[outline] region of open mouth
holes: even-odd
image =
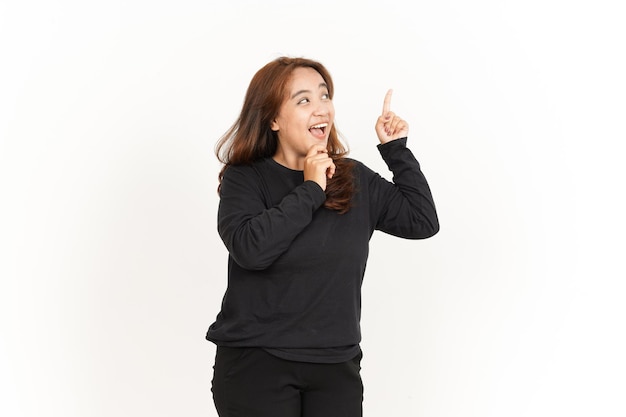
[[[328,123],[320,123],[309,128],[309,130],[314,136],[319,137],[324,137],[326,129],[328,128]]]

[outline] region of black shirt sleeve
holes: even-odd
[[[306,181],[296,187],[290,192],[275,206],[270,206],[263,194],[264,187],[259,176],[251,166],[231,166],[226,170],[221,184],[218,217],[218,231],[234,261],[244,269],[261,270],[267,268],[282,254],[288,249],[291,242],[311,221],[314,213],[325,201],[326,195],[319,185],[312,181]]]
[[[379,152],[389,168],[393,173],[393,184],[378,175],[373,175],[369,181],[370,199],[373,208],[372,213],[375,217],[375,228],[391,235],[412,239],[421,239],[431,237],[439,231],[439,223],[434,203],[429,186],[418,162],[411,151],[406,146],[407,138],[402,138],[378,145]]]

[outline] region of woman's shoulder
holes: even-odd
[[[295,183],[302,182],[303,171],[295,171],[281,165],[271,158],[263,158],[248,164],[240,164],[228,166],[223,175],[223,182],[246,183],[248,187],[255,187],[268,186],[278,182],[282,182],[286,179]]]
[[[232,164],[227,166],[224,171],[224,177],[229,176],[244,176],[255,175],[262,166],[267,164],[265,159],[261,159],[250,163],[240,164]]]
[[[369,168],[369,167],[359,160],[351,158],[345,157],[344,159],[353,166],[354,172],[356,176],[369,176],[375,173],[372,169]]]
[[[258,188],[260,181],[259,171],[256,166],[259,162],[254,162],[249,164],[234,164],[226,166],[223,172],[221,180],[221,189],[233,189],[237,190],[243,188],[245,189]]]

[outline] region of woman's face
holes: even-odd
[[[271,124],[272,130],[277,132],[278,138],[278,145],[275,158],[290,167],[296,169],[302,169],[304,158],[312,146],[320,144],[326,147],[330,131],[334,121],[334,107],[329,95],[328,88],[321,75],[312,68],[304,67],[298,67],[293,71],[291,80],[287,87],[288,95],[282,104],[278,115]]]

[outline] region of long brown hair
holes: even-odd
[[[293,71],[299,67],[312,68],[320,74],[327,85],[330,98],[334,96],[334,86],[329,72],[321,63],[305,58],[280,57],[268,63],[255,74],[249,85],[239,117],[218,142],[215,149],[217,157],[224,165],[219,174],[220,183],[227,168],[232,165],[247,165],[264,158],[271,157],[276,153],[278,142],[277,133],[271,130],[271,123],[278,114],[286,93]],[[327,181],[325,207],[343,213],[349,210],[354,189],[353,161],[344,157],[348,154],[348,149],[339,139],[334,123],[329,133],[327,149],[336,166],[334,177]]]

